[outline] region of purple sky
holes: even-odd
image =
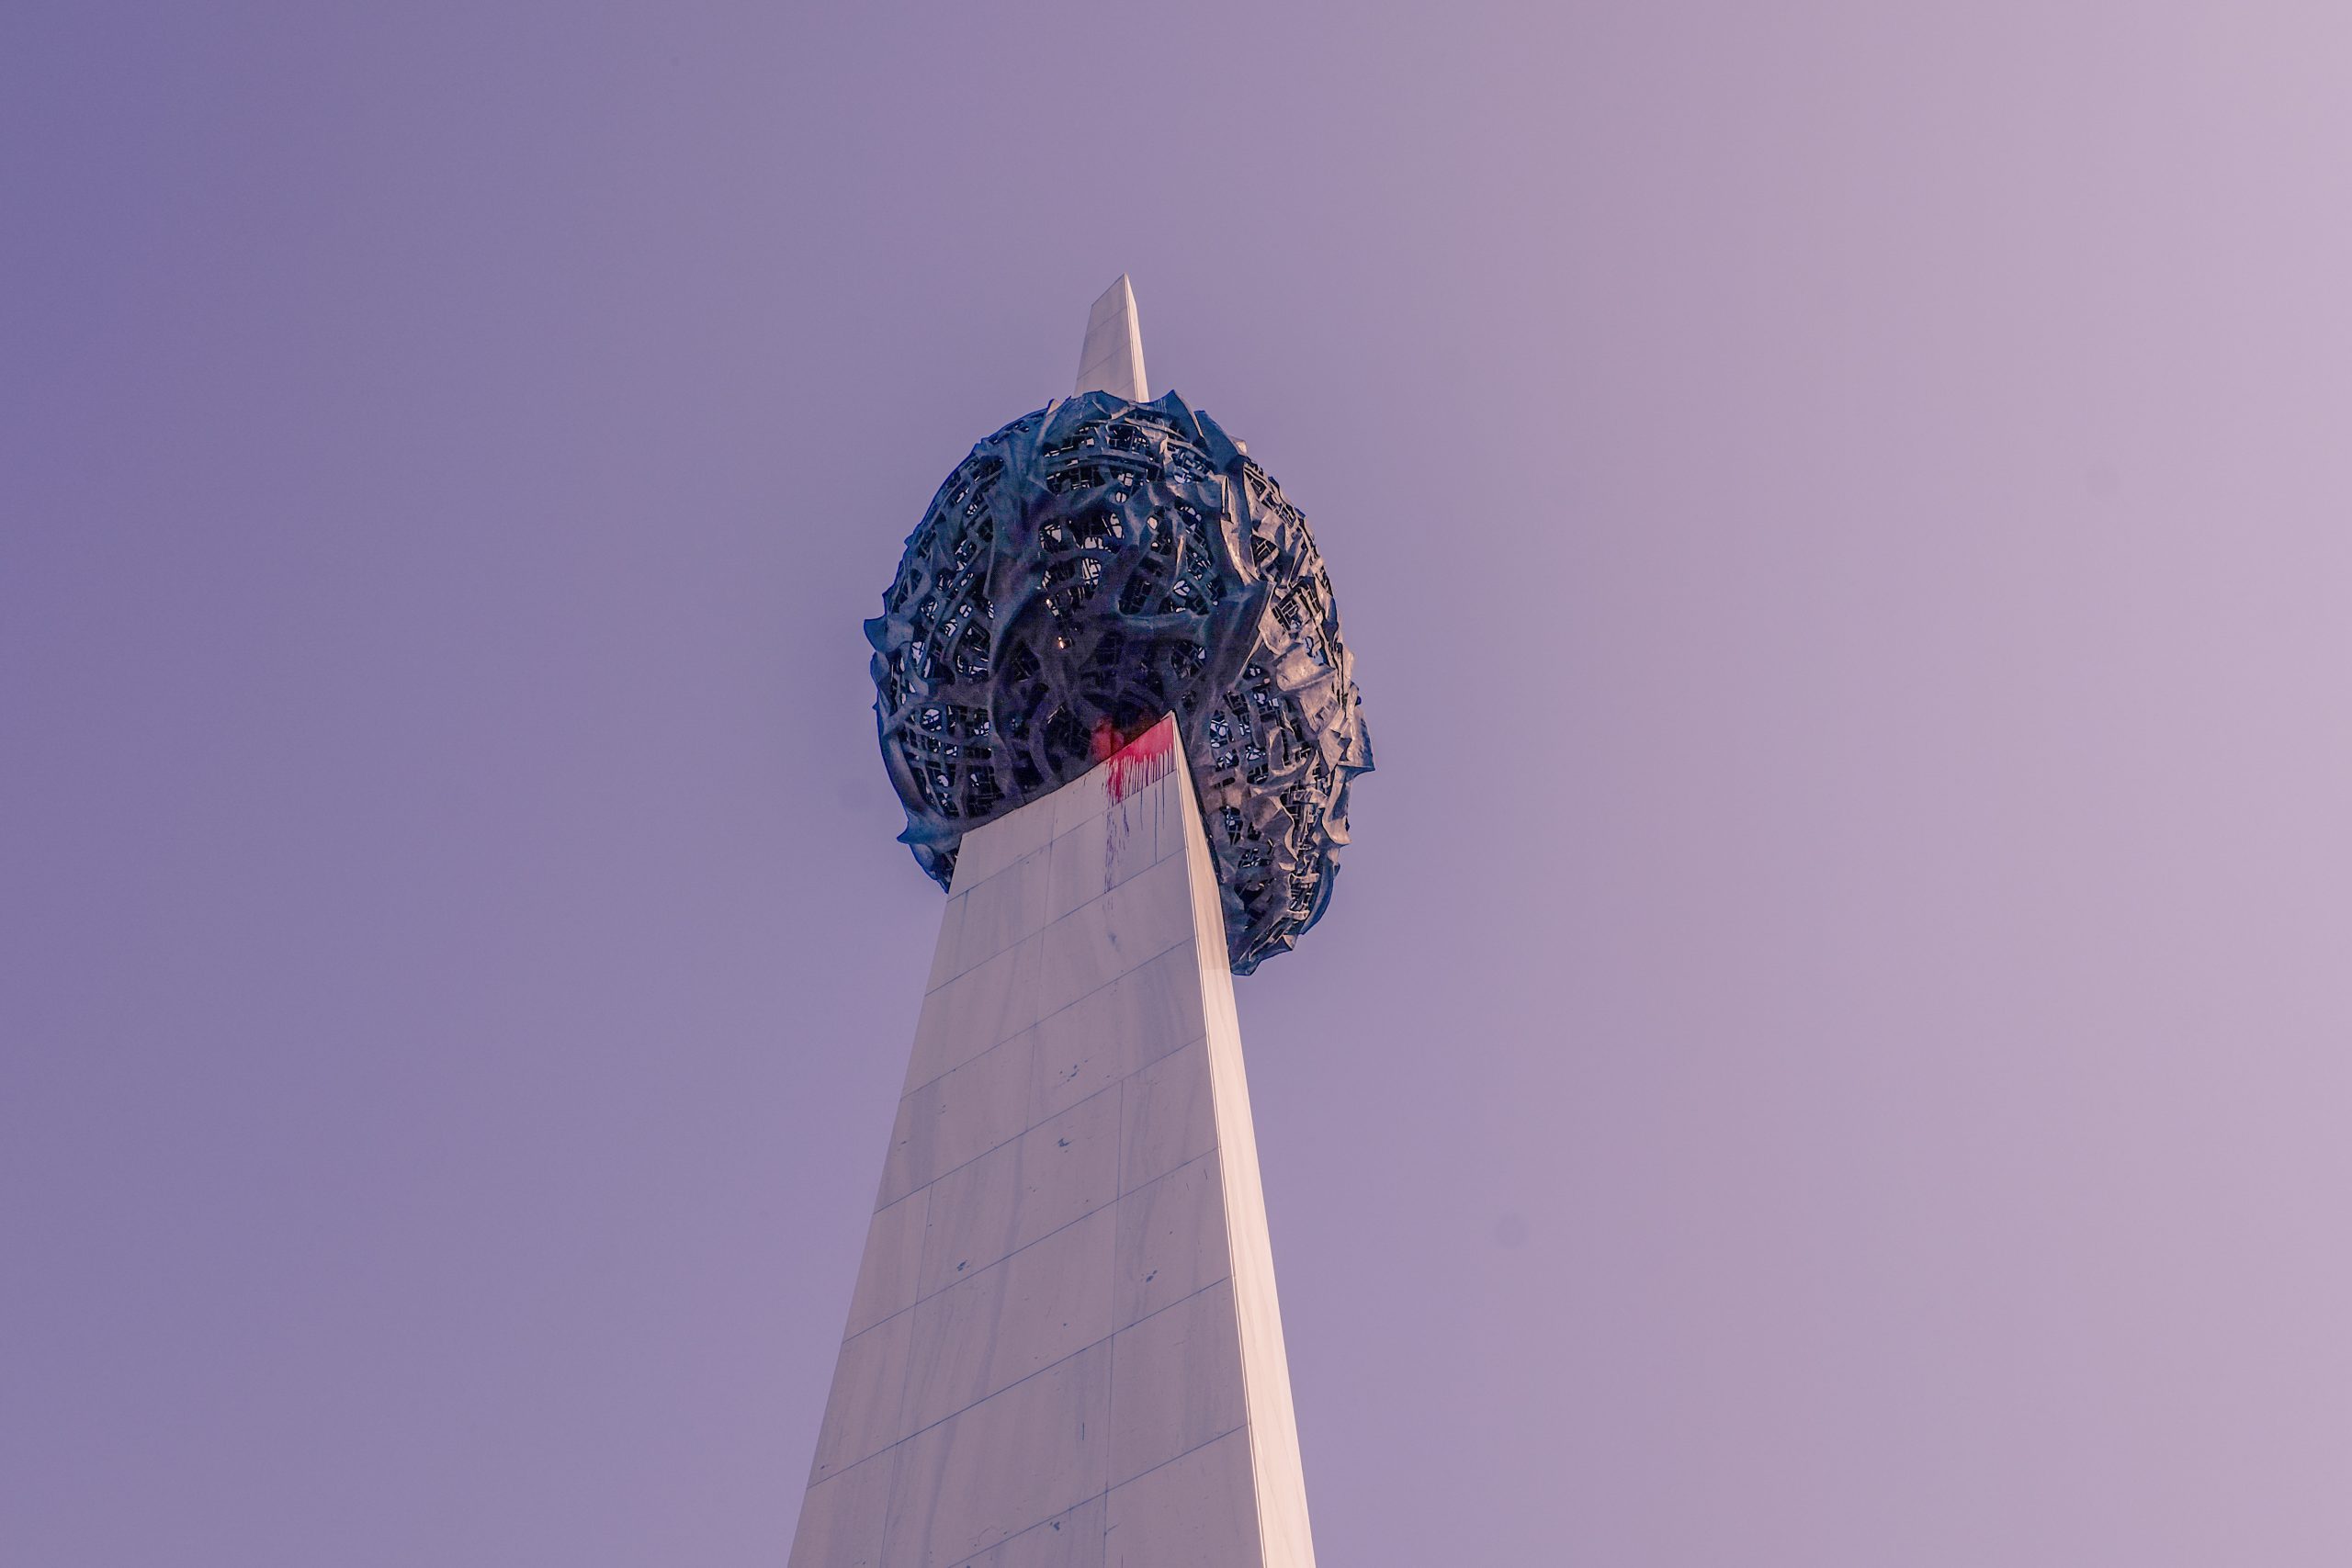
[[[2338,1568],[2352,1558],[2352,17],[2341,4],[1975,4],[934,10],[707,4],[12,5],[0,34],[0,1558],[44,1568],[777,1564],[790,1537],[941,900],[905,853],[875,749],[860,630],[933,487],[979,434],[1068,388],[1089,301],[1130,270],[1152,374],[1241,434],[1312,518],[1335,576],[1380,752],[1329,919],[1239,988],[1317,1534],[1331,1568],[1578,1563],[1705,1568]]]

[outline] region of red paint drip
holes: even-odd
[[[1167,776],[1173,770],[1174,731],[1172,722],[1164,718],[1151,727],[1142,736],[1108,754],[1107,787],[1111,802],[1117,803]],[[1102,746],[1101,729],[1097,729],[1096,745]]]

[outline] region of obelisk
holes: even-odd
[[[1149,400],[1136,308],[1129,277],[1124,274],[1091,306],[1073,396],[1101,389],[1131,402],[1142,403]]]
[[[1346,784],[1372,762],[1320,562],[1297,513],[1229,437],[1171,394],[1149,403],[1132,291],[1123,276],[1091,310],[1073,397],[1009,424],[949,477],[916,534],[872,637],[884,753],[909,815],[908,843],[949,892],[790,1560],[791,1568],[1312,1568],[1313,1551],[1231,976],[1283,949],[1320,914],[1345,827]]]
[[[944,916],[792,1556],[792,1568],[1306,1568],[1313,1557],[1254,1138],[1216,882],[1172,721],[1165,721],[1083,778],[967,835]]]

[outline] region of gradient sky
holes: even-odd
[[[1241,434],[1313,520],[1339,592],[1379,750],[1331,915],[1239,989],[1316,1531],[1329,1568],[1502,1563],[1768,1568],[2341,1568],[2352,1553],[2352,14],[2341,3],[829,8],[724,4],[11,5],[0,43],[0,1558],[42,1568],[777,1564],[790,1538],[941,901],[893,837],[860,632],[933,487],[981,434],[1068,389],[1089,301],[1131,271],[1152,376]]]

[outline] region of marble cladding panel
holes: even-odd
[[[901,1100],[876,1206],[891,1203],[1025,1130],[1033,1043],[1024,1032],[909,1093]]]
[[[956,931],[955,973],[960,974],[999,953],[1024,937],[1035,934],[1045,924],[1051,855],[1049,849],[1040,848],[956,897],[967,905]]]
[[[1038,980],[1043,935],[1035,933],[928,993],[920,1014],[904,1089],[910,1090],[959,1066],[1034,1024],[1038,1019]]]
[[[1125,1327],[1229,1274],[1221,1175],[1216,1155],[1195,1160],[1122,1197],[1115,1208],[1118,1222],[1114,1303],[1114,1325]]]
[[[1112,1484],[1117,1485],[1244,1425],[1247,1416],[1232,1281],[1226,1279],[1136,1323],[1117,1335],[1114,1341],[1110,1461]]]
[[[1052,813],[1051,837],[1058,837],[1069,831],[1090,817],[1102,813],[1110,806],[1108,784],[1111,770],[1108,763],[1096,766],[1073,784],[1056,792],[1038,804],[1048,807]]]
[[[1121,1127],[1119,1095],[1108,1091],[1076,1105],[939,1179],[930,1187],[926,1227],[916,1271],[916,1297],[925,1296],[986,1268],[1116,1199]]]
[[[911,1305],[919,1294],[922,1260],[928,1225],[929,1188],[877,1210],[872,1219],[853,1298],[844,1337],[855,1335]]]
[[[1109,1568],[1262,1568],[1248,1434],[1238,1430],[1209,1442],[1113,1490],[1109,1497],[1107,1564]]]
[[[949,898],[944,910],[933,957],[926,983],[927,991],[942,986],[956,973],[959,955],[958,939],[966,906],[964,897],[956,896]]]
[[[1197,1040],[1140,1069],[1120,1084],[1121,1119],[1119,1191],[1130,1192],[1216,1149],[1217,1139],[1206,1040]]]
[[[1040,998],[1041,1016],[1047,1016],[1193,935],[1194,923],[1183,862],[1173,858],[1159,863],[1046,928],[1041,956]]]
[[[1111,1346],[1103,1341],[907,1438],[895,1451],[899,1463],[891,1492],[886,1539],[889,1568],[952,1568],[1106,1491]]]
[[[953,889],[959,894],[1041,847],[1052,837],[1053,811],[1019,808],[964,834],[958,850]]]
[[[885,1450],[899,1439],[901,1396],[906,1384],[912,1314],[902,1313],[843,1341],[809,1477],[813,1484]]]
[[[1046,919],[1056,919],[1091,902],[1157,861],[1159,801],[1165,783],[1157,783],[1107,806],[1102,813],[1088,817],[1051,842]]]
[[[1104,1339],[1111,1332],[1112,1265],[1117,1227],[1110,1211],[1099,1211],[920,1303],[912,1312],[912,1348],[901,1420],[905,1432],[914,1434],[1060,1360]]]
[[[1140,830],[1150,835],[1152,861],[1164,861],[1170,849],[1181,849],[1181,840],[1171,840],[1173,829],[1169,814],[1169,797],[1182,787],[1170,769],[1167,777],[1143,790],[1143,797],[1152,804],[1152,819]]]
[[[1189,779],[1172,773],[1160,786],[1156,806],[1157,819],[1155,845],[1157,859],[1164,859],[1184,852],[1186,846],[1185,809],[1187,801],[1191,798]]]
[[[1271,1568],[1312,1568],[1314,1553],[1267,1217],[1231,976],[1225,964],[1202,964],[1200,987],[1207,1021],[1206,1043],[1227,1211],[1227,1220],[1250,1422],[1250,1445],[1262,1545]],[[1215,886],[1204,841],[1195,831],[1186,852],[1193,888]],[[1204,930],[1215,913],[1195,901]]]
[[[883,1548],[899,1452],[893,1449],[812,1485],[806,1492],[788,1561],[789,1568],[886,1568]]]
[[[1181,809],[1186,819],[1184,862],[1198,942],[1204,954],[1218,951],[1225,931],[1215,864],[1193,812],[1189,780],[1181,781],[1185,794]],[[1213,1031],[1222,1023],[1232,1028],[1238,1040],[1238,1013],[1234,1005],[1233,978],[1228,964],[1222,961],[1204,962],[1201,967],[1203,1003]]]
[[[1197,977],[1197,964],[1190,942],[1181,942],[1039,1021],[1033,1031],[1031,1116],[1039,1119],[1102,1090],[1203,1034],[1205,1026]]]
[[[1091,1499],[1065,1514],[1034,1527],[986,1552],[968,1560],[957,1568],[1106,1568],[1107,1494]]]

